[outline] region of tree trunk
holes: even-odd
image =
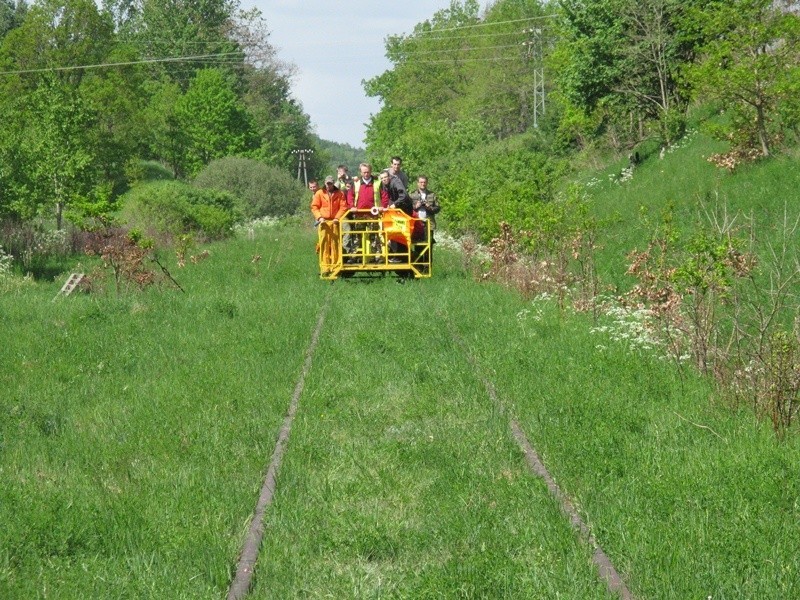
[[[762,103],[758,103],[756,107],[757,113],[757,126],[759,141],[761,145],[762,153],[764,157],[770,156],[769,140],[766,128],[766,120]]]
[[[58,231],[62,230],[64,204],[58,200],[56,203],[56,226]]]

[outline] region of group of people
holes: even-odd
[[[338,165],[336,178],[327,176],[321,189],[315,179],[308,183],[313,195],[310,208],[317,226],[323,229],[320,251],[322,264],[333,265],[339,263],[339,237],[342,233],[342,219],[348,214],[349,235],[345,245],[348,254],[357,254],[365,234],[374,223],[373,210],[398,209],[410,216],[421,220],[425,227],[431,227],[431,242],[436,225],[435,216],[440,210],[439,201],[435,193],[428,189],[428,178],[424,175],[417,177],[417,187],[412,193],[408,192],[408,176],[402,170],[402,159],[396,156],[391,158],[391,166],[383,170],[376,179],[369,163],[360,163],[358,176],[350,178],[347,165]],[[393,256],[407,251],[404,245],[397,242],[390,242],[389,253],[393,262],[402,260]],[[377,236],[371,236],[372,252],[376,254],[380,249],[374,246],[379,243]],[[427,237],[427,232],[423,229],[423,236]]]

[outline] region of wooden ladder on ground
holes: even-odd
[[[67,296],[77,287],[84,277],[84,273],[72,273],[61,289],[52,300],[54,301],[60,296]]]

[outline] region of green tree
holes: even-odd
[[[95,116],[95,126],[92,132],[100,160],[99,168],[104,178],[110,182],[115,196],[124,193],[128,184],[124,168],[133,159],[146,153],[149,130],[143,116],[147,101],[147,94],[145,70],[139,64],[99,70],[92,70],[83,78],[79,89],[82,97]],[[107,62],[133,62],[139,57],[129,46],[115,45],[108,54]]]
[[[381,111],[370,120],[367,138],[368,154],[384,158],[393,153],[403,156],[411,170],[434,168],[433,162],[447,163],[448,146],[456,152],[465,152],[492,139],[504,139],[524,133],[533,127],[537,108],[538,72],[542,67],[542,58],[549,50],[549,25],[553,20],[552,8],[537,0],[503,0],[490,4],[482,13],[480,3],[469,0],[462,2],[451,2],[449,8],[436,12],[433,17],[417,25],[410,35],[388,37],[386,46],[388,58],[394,63],[391,70],[364,83],[368,95],[381,98]],[[439,140],[440,150],[432,154],[418,150],[424,145],[429,151],[433,145],[432,132],[446,134]],[[451,142],[447,132],[459,128],[459,135]],[[469,122],[469,126],[461,127],[456,124]],[[469,130],[476,135],[463,135]]]
[[[350,145],[317,138],[315,138],[316,145],[328,156],[328,161],[323,169],[324,173],[334,174],[339,164],[344,164],[349,167],[351,175],[355,175],[359,164],[367,160],[366,154],[364,148],[357,148]]]
[[[309,159],[308,170],[310,175],[319,176],[322,172],[323,162],[315,139],[311,131],[310,117],[304,113],[301,106],[291,97],[290,78],[291,70],[279,63],[261,68],[248,68],[244,70],[246,91],[243,97],[259,139],[259,148],[252,153],[253,157],[291,172],[297,168],[297,157],[291,151],[306,148],[314,150]]]
[[[700,40],[688,16],[694,8],[704,4],[698,0],[560,0],[562,12],[561,36],[555,60],[558,65],[558,86],[570,106],[581,109],[588,115],[602,111],[613,138],[622,138],[621,144],[633,145],[647,135],[647,123],[655,123],[663,143],[668,146],[682,134],[688,100],[688,89],[681,80],[682,69],[693,60]]]
[[[23,130],[15,125],[14,105],[7,103],[0,106],[0,219],[8,217],[23,218],[35,214],[35,207],[31,206],[25,201],[27,185],[27,174],[24,170],[24,160],[20,140]]]
[[[24,183],[17,189],[24,194],[18,197],[18,205],[23,216],[28,217],[42,213],[52,202],[58,230],[62,228],[64,211],[67,207],[78,209],[84,204],[92,202],[104,193],[102,180],[97,173],[96,149],[93,145],[90,133],[94,126],[93,116],[75,91],[51,79],[42,83],[39,88],[27,96],[26,124],[18,140],[20,146],[18,159],[25,170]]]
[[[239,45],[230,35],[233,25],[233,19],[239,5],[237,0],[107,0],[103,5],[116,20],[117,27],[123,40],[136,44],[144,56],[162,58],[168,57],[207,56],[190,62],[166,62],[153,64],[149,71],[156,77],[165,73],[185,91],[194,77],[195,72],[210,67],[219,61],[211,55],[225,54],[227,58],[240,62],[244,60]]]
[[[461,3],[452,1],[449,8],[436,12],[431,19],[417,25],[412,34],[405,36],[390,36],[386,43],[387,55],[394,64],[394,68],[364,83],[367,95],[380,98],[383,108],[369,120],[367,132],[367,154],[375,161],[387,162],[390,156],[399,155],[404,158],[406,169],[413,173],[422,170],[430,171],[434,157],[445,158],[449,153],[445,146],[448,142],[447,132],[453,124],[469,118],[464,108],[465,99],[470,90],[469,67],[477,56],[462,40],[464,27],[473,27],[479,23],[479,4],[473,0]]]
[[[97,103],[91,101],[84,83],[97,75],[87,76],[88,69],[73,67],[102,62],[113,45],[113,32],[110,20],[100,14],[92,0],[72,0],[68,2],[45,0],[30,8],[21,25],[8,33],[0,45],[0,66],[11,73],[0,79],[0,114],[6,115],[0,127],[5,143],[0,143],[0,153],[15,167],[2,172],[5,212],[26,218],[42,213],[46,207],[54,205],[57,226],[61,228],[65,209],[92,210],[107,204],[110,189],[107,177],[115,170],[114,161],[124,160],[125,156],[103,153],[100,141],[108,138],[98,131]]]
[[[775,120],[781,110],[796,110],[799,101],[794,91],[800,78],[800,18],[783,3],[777,3],[772,0],[730,0],[710,2],[702,11],[696,11],[695,16],[703,31],[707,42],[702,49],[702,57],[688,72],[698,91],[706,96],[721,101],[723,106],[732,110],[732,137],[736,146],[758,147],[763,156],[769,156],[779,125]]]
[[[205,69],[198,72],[184,95],[179,98],[176,104],[176,117],[186,137],[187,141],[183,158],[183,165],[187,174],[193,174],[213,159],[227,156],[242,155],[255,148],[257,142],[248,112],[222,71],[215,69]]]
[[[27,3],[22,0],[16,2],[13,0],[0,0],[0,41],[10,31],[20,25],[24,19],[28,9]]]
[[[500,0],[489,5],[482,13],[478,1],[454,2],[414,28],[410,35],[389,37],[386,52],[394,68],[364,83],[368,95],[380,98],[382,109],[372,117],[367,130],[367,153],[376,164],[387,164],[390,155],[402,155],[405,169],[412,175],[427,174],[443,202],[442,223],[455,232],[474,231],[487,240],[498,233],[501,220],[513,221],[519,226],[532,218],[534,205],[552,202],[555,182],[563,172],[563,165],[541,153],[550,134],[551,122],[542,119],[534,130],[535,77],[543,55],[548,54],[548,25],[553,13],[547,3],[531,0]],[[534,36],[539,44],[536,52],[529,52]],[[538,29],[535,37],[530,28]]]
[[[52,71],[58,80],[76,88],[89,70],[73,68],[80,65],[90,65],[104,62],[112,46],[114,38],[113,26],[109,16],[100,13],[92,0],[42,0],[31,7],[21,25],[9,32],[3,40],[0,49],[0,62],[8,70],[23,70],[62,69]],[[37,73],[26,73],[16,77],[4,78],[3,91],[8,92],[8,83],[20,85],[15,91],[35,89],[39,82]]]
[[[290,172],[297,168],[297,157],[292,152],[298,149],[310,149],[315,151],[307,159],[307,168],[310,175],[320,176],[322,164],[318,147],[311,131],[310,118],[293,99],[287,97],[274,104],[256,102],[249,104],[249,112],[252,116],[260,142],[259,148],[252,155],[266,162],[285,169]],[[253,93],[246,98],[252,103]]]
[[[534,126],[534,114],[537,114],[536,125],[540,128],[545,127],[541,106],[535,108],[538,73],[544,66],[544,59],[550,53],[554,34],[552,9],[538,0],[514,0],[494,3],[487,8],[482,27],[476,31],[465,30],[464,34],[477,60],[465,62],[471,71],[469,93],[464,109],[481,120],[492,137],[503,139],[526,132]],[[542,71],[545,83],[551,80],[550,72]]]
[[[188,140],[178,113],[178,104],[182,94],[178,84],[170,80],[166,75],[157,80],[149,80],[144,84],[147,91],[148,101],[142,113],[142,118],[145,124],[147,132],[147,157],[160,161],[170,169],[175,179],[183,175],[184,158]]]

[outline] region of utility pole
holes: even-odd
[[[545,90],[544,69],[542,51],[542,37],[543,31],[539,28],[530,28],[522,31],[530,35],[530,39],[522,44],[527,47],[527,58],[533,62],[534,89],[533,118],[533,126],[538,129],[538,118],[545,115]]]
[[[301,170],[302,170],[303,180],[306,188],[308,186],[307,167],[307,155],[313,154],[313,149],[298,149],[291,152],[298,155],[298,172],[297,176],[298,182],[300,179]]]

